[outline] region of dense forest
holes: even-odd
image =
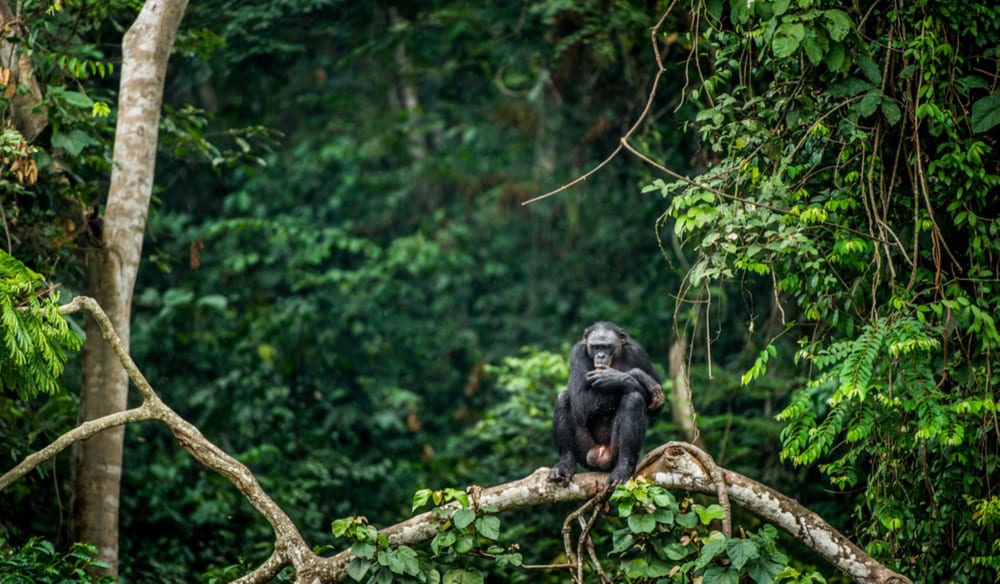
[[[172,0],[0,0],[0,118],[0,381],[0,582],[620,582],[1000,582],[1000,378],[993,375],[1000,303],[1000,8],[993,2],[794,0],[544,1],[519,3]],[[567,382],[570,350],[590,324],[607,319],[622,325],[648,351],[669,403],[646,429],[647,470],[610,494],[582,472],[564,489],[534,471],[557,463],[552,410]],[[801,532],[754,504],[777,496]],[[427,511],[427,536],[407,538],[404,521]],[[523,490],[538,498],[511,502]]]

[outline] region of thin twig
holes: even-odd
[[[659,81],[665,71],[660,56],[656,37],[665,20],[676,4],[678,0],[673,0],[651,31],[656,59],[659,68],[653,80],[653,86],[649,94],[644,108],[635,122],[622,138],[619,144],[609,156],[591,170],[568,183],[554,190],[523,202],[522,207],[549,197],[568,189],[584,181],[608,164],[618,155],[628,138],[633,134],[649,113],[656,94]]]
[[[579,558],[572,540],[572,523],[582,516],[585,512],[596,504],[603,504],[606,493],[602,492],[590,499],[566,518],[561,532],[563,537],[564,547],[569,565],[574,569],[571,573],[575,582],[579,584],[583,583],[582,575],[583,565]]]
[[[595,506],[587,523],[580,519],[581,527],[581,532],[578,542],[578,557],[582,557],[585,550],[592,563],[594,570],[599,576],[602,582],[610,582],[607,576],[604,572],[596,553],[596,549],[590,536],[590,532],[597,519],[600,517],[605,503],[611,494],[611,490],[607,490],[593,499],[600,500],[600,504]]]

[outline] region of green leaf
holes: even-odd
[[[855,28],[850,17],[845,11],[838,9],[830,9],[823,11],[825,27],[834,41],[841,41]]]
[[[444,490],[448,498],[457,501],[464,507],[469,507],[469,503],[468,494],[464,490],[460,489],[449,488]]]
[[[821,63],[829,48],[829,42],[827,37],[821,30],[809,28],[806,32],[803,45],[807,57],[812,65],[816,66]]]
[[[500,535],[500,518],[494,515],[488,515],[477,518],[475,522],[477,531],[481,536],[491,540],[497,540]]]
[[[476,518],[476,513],[472,509],[464,508],[455,512],[452,518],[452,520],[456,528],[460,529],[464,529],[473,523]]]
[[[663,555],[664,555],[669,559],[673,561],[680,561],[689,556],[691,551],[679,543],[673,543],[662,548]]]
[[[836,98],[852,97],[871,90],[876,89],[869,83],[861,79],[850,77],[831,85],[828,91],[829,96]]]
[[[972,106],[971,119],[971,126],[974,133],[980,133],[988,131],[998,124],[1000,124],[1000,94],[993,94],[977,100]]]
[[[466,554],[475,548],[476,540],[473,536],[466,535],[459,538],[454,546],[454,550],[459,554]]]
[[[220,310],[224,310],[228,304],[228,300],[226,296],[219,294],[208,294],[197,299],[196,304],[199,306],[212,308]]]
[[[727,543],[726,548],[727,554],[732,562],[732,567],[736,570],[740,570],[750,560],[759,558],[760,553],[756,543],[748,539],[730,539]]]
[[[674,525],[674,512],[669,509],[660,509],[650,515],[655,519],[658,524],[665,525],[669,527]]]
[[[722,19],[723,15],[723,8],[724,6],[722,0],[708,0],[706,3],[706,9],[709,14],[712,15],[714,20],[718,20]]]
[[[882,82],[882,74],[878,65],[871,59],[867,57],[860,57],[857,61],[858,66],[867,80],[875,86],[880,86]]]
[[[866,117],[872,115],[878,108],[882,101],[882,96],[878,94],[873,93],[863,97],[860,102],[857,109],[862,117]]]
[[[657,507],[664,508],[676,508],[676,500],[672,493],[664,489],[659,489],[652,493],[652,501]]]
[[[377,548],[373,543],[365,542],[361,542],[353,545],[351,549],[352,554],[362,559],[370,560],[374,558]]]
[[[739,573],[729,569],[717,566],[713,566],[704,572],[702,581],[706,583],[719,584],[739,584]]]
[[[682,513],[675,516],[676,523],[682,527],[690,529],[695,527],[698,523],[698,516],[693,513]]]
[[[625,576],[630,580],[645,580],[650,578],[650,571],[648,561],[644,558],[636,558],[626,562],[624,565]]]
[[[772,9],[775,16],[781,16],[787,12],[791,2],[791,0],[774,0],[771,4]]]
[[[630,531],[623,529],[619,529],[614,532],[613,537],[613,547],[611,551],[612,554],[621,554],[632,546],[634,542],[634,537]]]
[[[88,133],[78,129],[74,129],[67,133],[63,132],[54,132],[51,139],[52,146],[56,148],[60,148],[72,157],[78,156],[86,146],[97,144],[97,141]]]
[[[520,553],[501,553],[496,555],[496,563],[499,568],[504,568],[509,566],[518,567],[523,566],[523,555]]]
[[[887,97],[884,97],[881,102],[881,107],[882,113],[889,125],[892,126],[896,125],[901,119],[901,112],[899,107],[894,100]]]
[[[388,566],[392,572],[396,574],[407,575],[416,577],[420,574],[417,552],[412,548],[404,546],[390,552],[388,558]]]
[[[442,581],[443,584],[484,584],[484,575],[479,570],[473,569],[461,569],[455,568],[446,572]]]
[[[725,516],[725,511],[719,504],[713,504],[707,507],[694,506],[694,511],[704,525],[708,525],[713,520],[722,520]]]
[[[846,58],[846,51],[841,43],[836,42],[831,44],[831,45],[825,56],[824,61],[829,69],[833,71],[840,71],[846,68],[846,66],[849,62]]]
[[[726,552],[727,538],[719,532],[713,532],[708,538],[701,550],[694,566],[698,569],[704,568],[717,557]]]
[[[431,489],[421,489],[414,493],[412,500],[412,504],[411,511],[415,511],[427,504],[430,499],[432,493]]]
[[[631,515],[628,519],[628,527],[635,533],[651,533],[656,529],[657,523],[656,518],[651,515],[645,514],[641,514],[639,515]]]
[[[371,566],[371,562],[359,557],[355,557],[351,559],[346,568],[347,573],[354,581],[361,581],[368,572]]]
[[[92,108],[94,101],[86,95],[82,93],[74,91],[64,91],[62,95],[67,104],[82,108]]]
[[[802,23],[789,23],[785,22],[779,26],[772,40],[772,47],[775,57],[780,58],[785,58],[790,56],[796,52],[804,38],[805,34],[805,29]]]
[[[393,575],[391,571],[387,568],[379,568],[374,577],[369,581],[378,584],[391,584],[393,580]]]
[[[774,581],[777,575],[784,569],[784,565],[769,559],[751,561],[747,567],[747,573],[753,580],[756,584],[769,584]]]
[[[446,549],[454,545],[458,538],[457,532],[453,530],[449,530],[444,532],[439,532],[432,540],[430,545],[432,551],[435,555],[440,553],[442,549]]]

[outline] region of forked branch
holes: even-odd
[[[62,308],[63,315],[84,311],[95,320],[143,398],[140,407],[116,413],[82,424],[59,437],[50,445],[31,455],[0,478],[0,491],[71,444],[108,428],[144,420],[157,420],[169,427],[182,447],[205,466],[226,477],[269,522],[275,533],[275,549],[271,556],[255,570],[237,581],[245,584],[268,582],[289,564],[295,569],[297,583],[341,582],[347,578],[347,565],[352,557],[350,549],[327,559],[314,554],[286,513],[268,496],[247,467],[206,439],[198,429],[182,418],[162,401],[134,363],[101,307],[92,298],[78,297]],[[706,453],[687,443],[671,442],[654,449],[641,460],[636,474],[668,489],[679,489],[718,496],[721,502],[728,499],[788,532],[858,582],[868,584],[911,584],[909,579],[881,565],[818,516],[791,499],[745,476],[718,467]],[[606,475],[602,473],[578,473],[567,486],[549,481],[549,469],[541,468],[525,478],[478,491],[478,506],[494,506],[500,512],[517,508],[572,501],[592,500],[606,491]],[[440,530],[440,516],[427,511],[381,531],[392,545],[415,545],[431,540]],[[594,561],[598,557],[585,538],[590,526],[585,524],[575,554],[578,568],[584,552]]]

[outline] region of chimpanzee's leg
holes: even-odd
[[[560,460],[550,469],[550,480],[567,483],[575,474],[578,460],[582,461],[586,459],[586,454],[594,444],[593,439],[585,426],[581,426],[575,422],[571,413],[569,392],[562,392],[558,397],[554,412],[553,427],[555,441]]]
[[[607,484],[609,489],[627,481],[635,471],[637,460],[644,441],[646,426],[646,401],[642,392],[627,392],[622,398],[614,419],[610,449],[617,459],[614,469],[610,472]]]

